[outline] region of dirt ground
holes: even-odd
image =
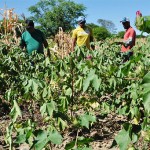
[[[99,121],[95,124],[94,124],[90,130],[85,129],[85,130],[80,131],[78,135],[80,136],[89,137],[93,138],[95,140],[89,144],[91,145],[91,146],[93,150],[120,150],[117,148],[110,148],[112,144],[113,140],[113,139],[117,133],[120,129],[120,122],[114,121],[116,118],[114,117],[113,121],[112,119],[113,116],[109,116],[109,119],[107,116],[107,120],[105,119],[98,119]],[[64,135],[63,133],[63,143],[60,145],[53,147],[53,150],[63,150],[65,149],[65,145],[70,141],[71,141],[76,138],[75,137],[77,133],[77,131],[73,129],[68,129],[68,131],[65,131]],[[6,117],[0,117],[0,123],[1,121],[0,127],[1,131],[0,132],[0,150],[4,150],[8,148],[8,147],[5,143],[4,138],[5,128],[9,123],[9,118],[5,116]],[[19,149],[24,150],[28,150],[29,148],[30,147],[26,144],[22,144]]]
[[[95,139],[90,144],[93,150],[118,150],[118,148],[110,148],[112,144],[113,140],[115,136],[121,128],[121,124],[125,121],[124,118],[110,114],[104,117],[100,116],[97,115],[97,122],[93,124],[91,128],[89,130],[87,129],[83,129],[83,130],[78,132],[78,136],[80,136],[89,137]],[[3,150],[8,149],[8,144],[7,146],[4,139],[6,131],[6,126],[8,126],[10,119],[8,115],[9,111],[10,110],[5,108],[7,107],[4,105],[0,108],[1,109],[0,114],[0,150]],[[55,146],[54,145],[53,150],[63,150],[65,149],[65,145],[70,141],[71,141],[75,138],[77,134],[77,130],[75,129],[70,128],[65,131],[62,136],[63,136],[63,143],[60,145]],[[18,149],[23,150],[27,150],[29,149],[29,145],[26,144],[22,144]],[[23,113],[25,113],[24,116],[26,116],[25,119],[27,117],[26,112]]]
[[[111,114],[104,116],[97,115],[96,118],[97,118],[97,122],[93,124],[90,128],[91,129],[83,129],[79,131],[78,132],[78,136],[82,136],[90,138],[94,139],[93,140],[90,144],[93,150],[119,150],[119,148],[117,147],[112,147],[113,141],[114,141],[114,137],[117,135],[121,128],[121,126],[126,120],[126,118],[122,116],[119,116],[115,114],[111,113]],[[4,139],[6,132],[6,126],[8,126],[10,119],[8,115],[9,114],[9,110],[8,110],[3,106],[1,106],[0,109],[0,150],[6,150],[8,149],[8,145],[5,143],[5,139]],[[68,128],[62,133],[63,139],[63,140],[62,144],[55,146],[57,145],[53,145],[52,147],[52,150],[65,150],[65,148],[66,144],[75,139],[77,135],[77,129],[73,128]],[[16,148],[16,150],[29,150],[30,148],[28,144],[21,144],[20,147]],[[22,119],[28,119],[29,116],[29,118],[32,116],[27,115],[27,110],[22,112],[25,114],[23,114],[24,118]],[[36,119],[37,117],[40,121],[40,115],[38,114],[36,114]]]

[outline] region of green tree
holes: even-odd
[[[125,31],[120,31],[119,33],[118,31],[117,37],[122,38],[124,37]]]
[[[98,19],[98,21],[97,21],[100,25],[101,26],[107,29],[109,32],[114,33],[116,32],[116,28],[114,23],[112,21],[103,19]]]
[[[99,26],[93,23],[87,23],[87,26],[91,27],[92,29],[98,27],[99,27]]]
[[[87,8],[82,4],[77,4],[70,0],[40,0],[36,5],[29,7],[28,11],[29,10],[33,16],[31,17],[30,18],[34,20],[38,25],[41,30],[48,36],[55,35],[58,31],[60,26],[61,27],[62,27],[64,31],[69,31],[75,26],[77,18],[81,15],[84,15],[84,10]]]
[[[100,40],[104,40],[109,37],[111,36],[111,34],[106,28],[102,27],[95,27],[97,28],[93,28],[93,34],[95,39],[99,41]]]

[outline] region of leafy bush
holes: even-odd
[[[6,45],[0,44],[0,83],[1,99],[4,99],[11,104],[11,108],[10,117],[11,119],[7,127],[7,133],[5,138],[10,150],[11,149],[23,143],[27,143],[32,149],[39,150],[55,144],[61,144],[63,139],[62,135],[66,128],[72,127],[73,131],[77,129],[76,139],[66,144],[66,149],[77,147],[78,149],[87,146],[93,140],[86,136],[79,139],[78,131],[82,131],[85,128],[90,129],[98,119],[97,112],[101,115],[114,113],[116,116],[119,115],[126,117],[121,130],[115,138],[116,143],[118,144],[121,150],[127,149],[131,144],[136,146],[136,143],[142,139],[149,142],[150,138],[149,132],[150,114],[149,100],[150,94],[150,71],[149,73],[150,63],[149,58],[150,46],[149,41],[145,43],[140,41],[133,49],[135,52],[131,60],[125,63],[122,63],[122,56],[117,56],[117,54],[120,49],[119,45],[111,44],[111,39],[104,42],[94,42],[98,49],[93,51],[77,47],[75,51],[62,59],[55,59],[44,58],[44,55],[33,52],[30,56],[25,53],[19,48],[14,46],[8,49],[7,53],[3,52],[7,49]],[[26,118],[22,118],[24,115],[24,110],[20,109],[23,104],[26,108]],[[91,56],[91,60],[85,59],[89,54]],[[149,147],[144,146],[147,150]]]
[[[93,29],[93,33],[94,37],[97,41],[102,40],[104,40],[112,35],[110,33],[106,28],[102,27],[97,27]]]
[[[117,37],[122,38],[124,37],[125,31],[120,31],[119,33],[118,31]]]

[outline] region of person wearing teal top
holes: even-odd
[[[44,48],[48,49],[47,50],[47,56],[50,56],[50,52],[48,48],[48,43],[42,31],[39,30],[34,28],[34,22],[31,20],[26,20],[26,31],[24,31],[21,37],[20,46],[23,50],[25,48],[27,51],[29,55],[35,50],[38,52],[36,53],[40,53],[44,54]]]

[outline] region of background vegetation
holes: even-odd
[[[83,13],[85,8],[69,1],[54,0],[50,2],[48,0],[38,4],[34,7],[29,8],[33,13],[33,19],[37,18],[37,23],[42,30],[49,31],[47,35],[55,35],[55,40],[49,38],[49,47],[51,51],[51,58],[46,58],[41,54],[34,52],[29,56],[19,48],[19,36],[16,36],[17,31],[21,33],[24,31],[24,22],[19,20],[12,10],[7,10],[9,15],[4,17],[1,23],[0,60],[0,122],[0,145],[4,149],[20,149],[24,143],[30,149],[42,150],[43,148],[48,149],[65,149],[88,150],[100,148],[94,145],[96,141],[101,145],[106,139],[110,141],[109,145],[101,148],[110,148],[114,147],[123,150],[139,150],[150,149],[150,105],[149,101],[150,91],[150,71],[150,63],[149,59],[150,47],[149,37],[144,38],[140,38],[136,41],[136,45],[133,49],[135,55],[127,63],[122,63],[123,55],[117,55],[120,50],[120,46],[115,44],[115,41],[119,41],[122,39],[114,37],[111,31],[102,26],[95,25],[91,23],[90,26],[93,26],[95,40],[94,44],[96,48],[93,52],[81,47],[77,47],[74,52],[70,52],[70,48],[71,38],[69,33],[63,31],[68,31],[74,27],[71,23],[66,29],[60,28],[54,24],[54,25],[51,17],[57,15],[64,5],[69,7],[71,5],[73,21],[75,23],[78,16]],[[51,20],[46,21],[49,13]],[[80,14],[76,15],[76,9]],[[88,55],[92,59],[86,59]],[[63,9],[67,12],[67,7]],[[52,31],[53,24],[55,28]],[[41,17],[39,16],[42,9]],[[43,19],[40,22],[40,17]],[[51,12],[48,11],[50,8]]]

